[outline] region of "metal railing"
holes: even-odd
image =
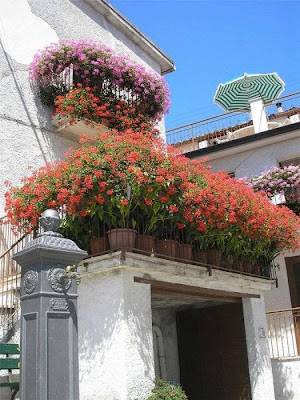
[[[269,346],[271,358],[298,357],[300,356],[300,307],[295,308],[285,309],[280,310],[270,311],[266,313],[267,317]]]
[[[235,138],[233,132],[252,125],[250,110],[242,109],[241,110],[228,112],[220,114],[171,129],[166,131],[166,135],[167,143],[179,147],[184,153],[222,143]],[[265,108],[268,119],[270,123],[270,128],[275,127],[293,122],[288,120],[289,114],[293,115],[294,110],[300,107],[300,91],[281,97],[272,102],[266,103]],[[284,112],[282,117],[277,125],[271,123],[279,117],[277,107],[274,103],[282,103],[282,107]]]
[[[0,221],[0,341],[4,337],[13,326],[19,314],[19,310],[20,304],[19,300],[20,278],[20,268],[16,262],[12,258],[13,254],[21,250],[31,237],[31,235],[29,235],[18,233],[14,233],[10,224],[8,224],[5,218],[1,218]]]

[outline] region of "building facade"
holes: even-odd
[[[267,272],[234,270],[180,259],[127,251],[119,251],[85,259],[79,269],[82,279],[79,289],[79,345],[80,399],[85,400],[145,400],[150,396],[155,374],[182,385],[190,400],[197,400],[203,396],[208,399],[253,400],[275,400],[273,378],[268,344],[264,297],[268,295],[275,281],[274,270]],[[17,0],[13,5],[7,0],[1,18],[1,78],[0,133],[1,137],[0,174],[2,181],[8,180],[17,186],[24,175],[30,175],[29,165],[35,169],[49,162],[61,159],[69,147],[78,145],[71,135],[58,130],[51,122],[51,109],[41,104],[28,73],[28,64],[38,49],[61,39],[89,38],[103,42],[119,54],[127,55],[150,70],[163,74],[174,71],[173,62],[135,27],[103,0],[51,0],[46,3],[41,0]],[[1,237],[1,282],[2,340],[19,340],[11,334],[18,329],[18,293],[21,284],[17,265],[12,262],[12,254],[23,246],[28,237],[14,237],[6,231]],[[0,209],[3,210],[5,188],[2,184],[0,191]]]

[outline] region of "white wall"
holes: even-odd
[[[299,157],[300,149],[300,131],[299,134],[299,138],[291,139],[270,145],[259,147],[259,143],[256,148],[244,152],[242,146],[239,147],[239,152],[226,157],[221,157],[221,151],[220,153],[220,157],[210,161],[213,171],[223,170],[229,172],[234,171],[237,178],[248,177],[252,177],[261,173],[275,166],[278,166],[279,161],[287,160],[295,157]],[[209,154],[208,157],[210,159]]]
[[[147,67],[160,73],[160,66],[147,54],[116,29],[109,21],[95,11],[82,0],[16,0],[2,0],[1,6],[4,11],[0,13],[0,78],[0,172],[0,217],[3,213],[5,188],[3,184],[4,180],[10,180],[14,185],[18,184],[23,176],[30,175],[31,171],[26,168],[30,166],[36,169],[47,162],[62,158],[68,147],[77,144],[61,136],[52,125],[50,117],[52,110],[41,104],[37,94],[29,81],[28,62],[39,48],[59,39],[74,39],[89,38],[101,41],[120,53],[127,54],[133,59]]]
[[[78,289],[79,298],[78,313],[80,400],[146,400],[149,396],[154,385],[154,363],[152,333],[151,292],[150,284],[134,283],[134,274],[126,270],[101,273],[103,266],[97,259],[93,264],[94,273],[87,273],[82,275],[82,281]]]
[[[300,400],[300,358],[295,359],[272,359],[272,367],[274,379],[275,395],[276,400]]]

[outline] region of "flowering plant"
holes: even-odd
[[[104,125],[111,129],[115,129],[119,131],[123,131],[129,128],[134,130],[141,129],[152,129],[152,122],[144,115],[138,112],[138,111],[134,106],[130,107],[124,100],[116,101],[114,103],[104,102],[95,94],[97,88],[82,87],[82,84],[78,84],[64,95],[58,95],[55,100],[55,112],[52,117],[58,115],[62,117],[66,116],[71,117],[70,124],[74,124],[78,120],[85,119],[86,124],[97,123]]]
[[[147,399],[150,400],[188,400],[187,397],[181,387],[175,384],[164,381],[160,378],[156,376],[155,383],[155,388],[152,390],[153,394]]]
[[[271,198],[276,195],[284,195],[286,205],[296,213],[299,215],[300,209],[300,166],[289,165],[282,168],[274,167],[258,176],[253,177],[252,179],[246,180],[246,183],[256,191],[261,191],[266,193],[269,198]]]
[[[170,147],[166,152],[165,144],[149,131],[136,132],[129,129],[116,136],[106,133],[99,133],[96,139],[81,138],[82,147],[69,152],[64,161],[44,166],[33,175],[24,179],[22,188],[11,188],[6,195],[6,211],[11,223],[28,230],[37,228],[39,215],[46,208],[64,209],[65,218],[71,231],[78,232],[79,222],[98,216],[103,223],[109,227],[121,227],[136,228],[141,217],[148,232],[163,231],[164,221],[182,232],[191,232],[195,240],[210,236],[217,247],[229,248],[233,257],[236,253],[251,255],[253,259],[263,258],[271,260],[275,253],[284,248],[296,248],[299,244],[299,221],[290,210],[272,205],[265,196],[259,193],[255,194],[252,189],[233,179],[223,172],[214,173],[202,163],[182,156]]]
[[[167,84],[159,74],[149,70],[133,61],[123,54],[119,55],[101,43],[86,39],[72,41],[64,40],[57,44],[53,44],[36,54],[30,66],[30,76],[38,85],[43,103],[53,105],[56,96],[68,92],[70,83],[81,83],[85,86],[98,87],[98,94],[104,102],[109,99],[113,102],[116,98],[126,101],[130,106],[134,106],[142,113],[154,119],[158,119],[169,110],[169,94]]]

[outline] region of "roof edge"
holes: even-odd
[[[110,4],[104,0],[83,0],[87,3],[96,11],[106,18],[117,28],[126,36],[128,37],[143,50],[160,65],[162,75],[173,72],[176,68],[172,59],[168,56],[153,42],[134,25],[117,10]]]

